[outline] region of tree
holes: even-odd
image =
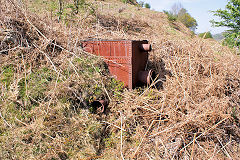
[[[214,27],[226,27],[230,28],[223,34],[225,38],[224,40],[224,44],[228,45],[231,47],[236,46],[240,46],[240,1],[238,0],[229,0],[227,6],[226,4],[225,10],[219,9],[216,11],[212,11],[214,16],[217,16],[221,18],[221,21],[217,21],[213,20],[209,21],[213,24]]]
[[[181,8],[178,12],[177,16],[179,17],[183,17],[187,12],[188,11],[184,8]]]
[[[193,31],[195,31],[195,30],[198,25],[196,19],[193,18],[182,5],[181,3],[176,3],[172,6],[172,10],[170,11],[164,11],[165,15],[166,13],[168,17],[168,20],[173,22],[174,21],[177,19],[178,20],[184,24],[185,26]]]
[[[195,19],[189,14],[185,8],[182,8],[179,12],[177,16],[179,21],[183,23],[185,26],[193,31],[195,31],[195,30],[198,25],[196,19]]]
[[[146,3],[144,4],[145,8],[146,8],[150,9],[151,7],[149,3]]]
[[[174,4],[171,9],[172,14],[175,16],[177,16],[179,12],[183,7],[183,5],[182,4],[178,2],[179,3],[174,3]]]

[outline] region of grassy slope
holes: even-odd
[[[239,142],[239,115],[240,59],[234,52],[215,41],[201,39],[193,35],[179,22],[169,23],[165,14],[144,9],[114,1],[103,2],[97,5],[97,18],[89,12],[84,12],[72,17],[66,16],[69,10],[64,13],[61,23],[58,23],[56,13],[57,9],[56,4],[48,1],[28,1],[27,5],[30,11],[27,15],[30,22],[35,26],[49,39],[53,39],[68,50],[55,48],[28,22],[21,9],[17,9],[6,1],[5,7],[2,3],[1,30],[11,29],[20,32],[14,36],[24,35],[23,39],[14,38],[20,41],[28,40],[36,45],[29,48],[23,47],[12,51],[7,55],[0,55],[1,71],[0,75],[1,95],[0,146],[0,157],[5,159],[119,159],[123,156],[127,158],[146,159],[150,157],[154,159],[165,159],[170,158],[179,159],[195,157],[199,159],[221,159],[225,157],[238,159],[240,155],[237,151],[237,146]],[[153,45],[154,50],[150,55],[148,68],[156,71],[159,75],[158,82],[151,88],[139,88],[131,91],[123,90],[120,83],[110,78],[100,59],[84,54],[77,46],[79,40],[88,38],[117,39],[148,39]],[[111,100],[107,110],[105,114],[94,112],[90,104],[94,99],[107,98]],[[7,20],[4,16],[23,23],[18,29],[19,25]],[[26,30],[27,35],[19,31]]]

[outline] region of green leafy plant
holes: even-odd
[[[238,0],[229,0],[225,8],[225,10],[219,9],[215,11],[212,11],[213,15],[221,18],[221,21],[217,21],[213,20],[209,21],[213,24],[214,27],[226,27],[230,29],[228,30],[223,34],[225,38],[224,40],[224,44],[229,46],[232,47],[236,46],[240,46],[240,39],[239,41],[240,35],[240,10],[240,1]]]

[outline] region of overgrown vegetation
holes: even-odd
[[[52,0],[54,1],[47,2],[45,3],[49,3],[51,11],[54,11],[54,15],[55,13],[58,17],[58,21],[62,20],[67,24],[70,22],[75,21],[78,19],[78,15],[77,17],[78,13],[86,18],[90,16],[95,16],[95,9],[92,5],[92,4],[84,0],[75,0],[71,1],[59,0]]]
[[[179,3],[176,3],[172,6],[172,10],[170,11],[166,11],[165,9],[164,13],[168,16],[168,20],[172,22],[178,20],[184,24],[185,26],[193,31],[195,31],[195,30],[198,25],[196,19],[191,16],[183,6]]]
[[[192,35],[186,27],[179,22],[173,22],[178,25],[169,24],[163,13],[157,12],[116,1],[111,6],[109,2],[100,2],[107,7],[97,6],[98,2],[94,3],[96,16],[85,17],[80,10],[66,25],[64,21],[58,21],[58,15],[52,14],[59,10],[49,9],[49,1],[44,1],[43,12],[34,12],[43,5],[43,1],[26,2],[2,0],[0,4],[0,49],[5,51],[0,53],[0,159],[153,159],[225,159],[240,159],[240,155],[238,151],[240,139],[239,134],[240,105],[239,101],[240,79],[239,74],[240,62],[239,57],[230,49],[213,40],[203,39]],[[123,88],[123,84],[110,75],[107,67],[103,59],[84,52],[80,46],[81,40],[94,39],[148,39],[155,50],[149,54],[149,60],[146,69],[155,71],[158,78],[149,86],[128,90]],[[94,102],[104,99],[110,103],[103,110],[102,106],[96,106]],[[123,13],[118,11],[122,6],[126,8]],[[72,13],[70,7],[63,12]],[[70,4],[74,4],[74,1],[66,1]]]

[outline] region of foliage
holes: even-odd
[[[195,30],[198,25],[196,19],[193,18],[181,4],[182,3],[175,3],[173,6],[171,11],[164,11],[164,13],[168,16],[168,20],[172,22],[178,20],[184,24],[185,26],[193,31],[195,31]]]
[[[75,18],[76,20],[76,15],[81,13],[85,14],[88,13],[88,15],[95,15],[95,8],[93,8],[91,4],[86,2],[85,0],[74,0],[71,4],[70,2],[65,4],[64,4],[62,0],[59,0],[59,11],[57,13],[58,17],[59,15],[59,20],[63,18],[65,20],[66,24],[69,20],[74,21]]]
[[[177,20],[177,16],[176,16],[171,12],[165,10],[163,11],[167,16],[168,20],[172,22]]]
[[[190,30],[194,31],[198,25],[196,19],[195,19],[188,13],[186,9],[182,8],[179,12],[177,16],[179,21],[183,23],[186,27],[192,29]]]
[[[133,5],[137,5],[140,4],[135,1],[137,0],[122,0],[123,3],[128,3]]]
[[[240,32],[238,31],[239,32],[226,31],[228,32],[224,32],[223,35],[225,38],[223,42],[224,45],[227,45],[231,47],[238,46],[239,48],[240,44],[240,38],[239,40],[240,36]]]
[[[19,93],[18,98],[20,101],[24,102],[24,104],[29,105],[35,104],[38,100],[39,103],[45,96],[44,92],[47,90],[49,83],[50,83],[54,80],[56,80],[56,75],[53,71],[48,69],[49,68],[44,67],[44,68],[37,70],[32,71],[26,78],[27,79],[23,78],[18,82],[18,89]]]
[[[236,46],[240,46],[240,39],[239,41],[240,33],[240,1],[238,0],[229,0],[227,6],[226,4],[225,10],[219,9],[216,11],[212,11],[214,14],[214,16],[217,16],[221,18],[223,20],[219,21],[211,20],[210,22],[212,23],[214,27],[225,27],[229,28],[229,30],[223,34],[225,38],[224,44],[228,45],[231,47]]]
[[[208,31],[209,32],[206,32],[198,34],[198,36],[205,39],[212,38],[213,38],[212,34]]]
[[[151,7],[149,3],[145,3],[144,6],[146,8],[150,9]]]
[[[14,73],[14,70],[12,65],[9,65],[2,68],[2,74],[0,74],[0,84],[1,82],[4,86],[5,84],[8,89],[12,81]]]

